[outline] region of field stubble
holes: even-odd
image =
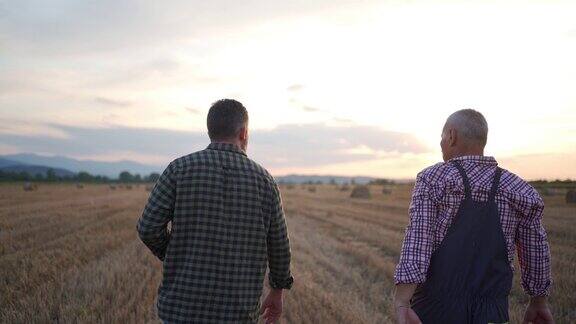
[[[137,239],[135,225],[149,193],[142,187],[113,190],[103,185],[88,185],[81,189],[73,185],[43,185],[36,191],[24,192],[20,184],[0,184],[0,322],[12,323],[57,322],[124,322],[128,323],[157,322],[154,307],[155,296],[161,275],[161,265]],[[407,209],[410,197],[411,185],[397,185],[391,188],[391,193],[382,194],[382,187],[372,186],[372,199],[350,199],[350,192],[324,184],[312,192],[301,186],[281,188],[292,245],[295,286],[287,293],[283,323],[390,323],[393,317],[391,302],[393,290],[393,274],[407,220]],[[558,323],[573,323],[576,319],[576,277],[573,273],[576,263],[576,205],[566,205],[563,196],[548,196],[546,200],[545,221],[551,245],[555,283],[551,303]],[[526,299],[519,285],[519,276],[517,271],[510,303],[511,323],[520,323]]]

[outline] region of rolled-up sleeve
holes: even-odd
[[[165,170],[159,178],[150,194],[148,201],[141,216],[138,221],[137,226],[137,230],[140,238],[145,245],[149,248],[151,252],[161,260],[163,260],[166,252],[170,237],[168,229],[168,224],[173,218],[174,207],[176,196],[176,187],[174,169],[172,162]]]
[[[281,197],[276,183],[272,181],[270,185],[270,197],[269,202],[270,220],[267,238],[267,244],[269,272],[269,282],[271,287],[275,289],[290,289],[293,282],[290,269],[291,255],[289,240],[285,218],[283,210]]]
[[[531,296],[548,296],[552,282],[551,278],[550,253],[546,232],[542,224],[542,218],[544,207],[543,201],[537,193],[535,193],[527,198],[523,208],[518,211],[520,219],[516,235],[516,243],[518,254],[519,262],[522,274],[522,286],[526,293]]]
[[[438,209],[436,204],[430,195],[430,189],[421,172],[417,177],[409,209],[409,223],[406,230],[399,261],[395,272],[394,279],[396,284],[417,284],[425,281],[433,249],[434,232],[433,225],[433,219],[438,215]]]

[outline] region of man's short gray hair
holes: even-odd
[[[463,109],[458,111],[457,111],[450,115],[447,120],[447,125],[449,124],[456,129],[461,136],[465,139],[485,146],[487,141],[488,127],[485,117],[479,112],[472,109]]]

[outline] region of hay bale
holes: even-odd
[[[340,191],[349,191],[350,189],[350,187],[346,184],[344,184],[344,185],[340,187]]]
[[[369,199],[371,198],[371,194],[368,186],[362,185],[358,186],[356,186],[352,191],[351,195],[349,196],[352,198]]]
[[[25,182],[23,186],[23,190],[26,191],[32,191],[37,190],[37,185],[35,184],[33,184],[29,182]]]
[[[116,190],[116,185],[110,184],[109,187],[109,189],[114,190]]]
[[[538,187],[540,188],[536,188],[540,195],[543,196],[552,196],[554,195],[554,191],[549,188],[543,187]]]
[[[308,192],[315,193],[316,191],[316,187],[312,186],[311,186],[307,188]]]
[[[132,185],[125,185],[125,189],[130,190],[132,189]]]
[[[383,188],[382,193],[382,194],[386,195],[390,195],[392,192],[393,191],[387,188]]]
[[[566,194],[565,200],[566,198],[566,203],[576,203],[576,189],[570,189]]]
[[[79,189],[83,189],[84,188],[83,184],[79,183],[76,183],[76,188]]]

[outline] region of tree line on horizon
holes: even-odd
[[[49,182],[71,182],[94,183],[155,183],[161,175],[155,172],[143,176],[136,173],[133,174],[128,171],[123,171],[115,178],[99,175],[93,175],[85,171],[81,171],[71,176],[67,176],[63,177],[56,174],[55,170],[50,168],[45,174],[39,173],[32,174],[24,171],[18,172],[9,172],[0,170],[0,182],[26,181]],[[546,187],[569,188],[574,188],[576,185],[576,180],[568,179],[563,180],[558,179],[554,180],[539,180],[529,181],[530,184],[536,188]],[[395,181],[387,179],[375,179],[368,182],[368,185],[394,185]],[[301,184],[320,185],[324,184],[323,181],[306,181]],[[334,185],[337,183],[333,178],[326,183]],[[293,183],[280,180],[278,184],[293,184]],[[355,185],[356,181],[352,178],[348,184]]]
[[[0,182],[25,181],[48,182],[71,182],[94,183],[153,183],[157,181],[161,174],[153,172],[148,175],[142,176],[139,174],[133,174],[128,171],[122,171],[118,176],[118,178],[112,178],[100,175],[93,175],[85,171],[81,171],[71,176],[62,177],[57,175],[54,169],[48,169],[45,174],[40,173],[32,174],[24,171],[20,172],[8,172],[0,170]]]

